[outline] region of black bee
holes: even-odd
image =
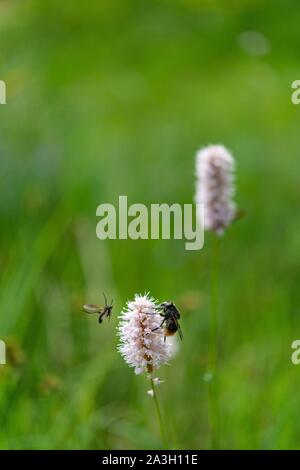
[[[107,317],[109,320],[111,315],[113,306],[113,300],[112,300],[110,305],[108,305],[106,296],[103,292],[105,303],[104,307],[99,306],[101,305],[91,304],[84,304],[83,309],[86,313],[90,314],[94,314],[95,313],[99,314],[99,320],[98,320],[100,324],[102,323],[103,319]]]
[[[182,341],[183,339],[183,334],[181,328],[179,324],[180,314],[177,308],[174,303],[169,301],[165,301],[158,306],[163,311],[159,314],[164,318],[161,323],[160,328],[163,328],[164,336],[164,342],[167,336],[172,336],[178,331],[179,336]]]

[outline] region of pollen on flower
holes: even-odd
[[[160,327],[162,319],[157,310],[157,306],[155,300],[147,295],[135,295],[134,300],[127,303],[127,308],[121,313],[118,331],[120,342],[118,349],[129,366],[134,368],[135,373],[139,374],[143,372],[151,373],[163,364],[167,362],[170,357],[170,349],[168,343],[164,343],[164,336]]]
[[[234,159],[228,150],[223,145],[211,145],[204,148],[197,153],[196,160],[197,187],[196,198],[196,202],[204,205],[204,228],[213,231],[218,235],[222,235],[226,227],[228,227],[235,217],[236,213],[236,206],[233,200],[234,192]]]

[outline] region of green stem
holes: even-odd
[[[152,373],[150,376],[151,387],[157,415],[159,425],[162,439],[163,445],[165,449],[168,449],[166,434],[163,422],[159,404],[158,399],[155,388],[153,377]]]
[[[219,449],[219,443],[220,423],[219,414],[218,388],[217,365],[217,350],[218,328],[219,289],[219,267],[220,245],[220,241],[219,237],[215,236],[213,242],[211,266],[211,279],[210,283],[211,289],[211,304],[210,311],[211,309],[210,324],[210,364],[211,380],[209,389],[210,401],[211,428],[212,444],[212,449]]]

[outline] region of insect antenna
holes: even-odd
[[[107,299],[105,293],[104,292],[102,293],[105,301],[105,306],[106,308],[108,304],[107,303]]]

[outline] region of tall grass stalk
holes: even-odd
[[[218,321],[219,299],[219,275],[220,253],[220,237],[216,236],[213,236],[211,259],[210,300],[210,352],[209,356],[211,379],[209,386],[210,416],[211,426],[211,433],[212,449],[218,449],[220,445],[220,416],[219,407],[218,384]]]
[[[167,437],[161,412],[157,395],[154,382],[153,376],[151,373],[150,378],[150,379],[152,394],[155,406],[157,417],[159,425],[161,436],[164,449],[168,449],[168,444]]]

